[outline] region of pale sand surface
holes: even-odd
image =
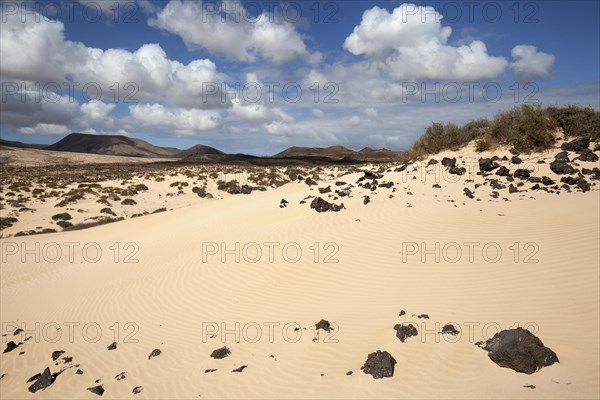
[[[31,330],[36,322],[41,323],[40,334],[0,358],[0,398],[99,398],[85,389],[103,383],[105,398],[595,398],[600,394],[599,317],[599,262],[600,200],[597,182],[592,191],[554,194],[530,191],[511,195],[504,189],[499,199],[491,199],[487,185],[474,190],[479,201],[465,197],[463,187],[474,188],[468,177],[438,180],[442,189],[434,189],[434,173],[412,180],[412,175],[390,172],[380,180],[395,182],[396,192],[380,187],[366,206],[361,203],[365,189],[355,187],[351,198],[337,199],[348,208],[338,213],[317,213],[299,201],[332,182],[310,188],[303,183],[290,183],[277,189],[203,202],[166,212],[79,231],[3,239],[0,306],[3,328],[2,349],[12,337],[13,322]],[[558,355],[560,362],[529,376],[495,365],[475,343],[516,325],[527,327]],[[26,379],[50,366],[52,373],[70,364],[55,365],[49,357],[54,350],[64,350],[85,373],[77,376],[74,367],[63,372],[49,388],[34,395],[27,391]],[[398,361],[393,377],[376,380],[360,370],[369,352],[386,349]],[[442,257],[400,254],[409,242],[434,249],[437,241],[442,248],[456,242],[464,252],[457,263]],[[7,255],[8,243],[44,249],[53,242],[64,250],[58,262],[49,262],[53,252],[36,262],[31,255],[22,263],[21,254]],[[233,255],[205,255],[206,243],[215,243],[222,249],[256,242],[264,251],[255,263],[252,251],[236,262]],[[402,343],[395,337],[394,324],[412,322],[420,334]],[[204,334],[211,323],[233,330],[237,321],[240,325],[240,338],[231,333],[208,339]],[[103,252],[96,264],[83,259],[81,247],[94,242]],[[92,322],[102,328],[101,337],[95,344],[83,337],[81,327]],[[337,328],[329,336],[322,331],[314,343],[314,324],[324,317]],[[438,160],[449,153],[474,162],[481,156],[469,148],[434,156]],[[457,339],[436,334],[445,323],[454,323],[462,333]],[[285,259],[281,249],[292,242],[303,251],[299,261],[293,263],[294,248]],[[210,358],[211,352],[225,344],[233,353],[220,361]],[[492,248],[485,259],[481,248],[487,244],[503,251],[497,263],[489,260],[496,254]],[[73,261],[68,258],[66,242],[78,242]],[[363,173],[355,173],[338,179],[354,184]],[[61,325],[60,341],[52,343],[55,332],[49,323]],[[539,173],[557,180],[545,164],[539,164]],[[271,263],[265,242],[277,242]],[[478,243],[471,263],[466,242]],[[148,354],[157,347],[163,354],[148,361]],[[134,249],[136,263],[125,263],[125,257]],[[69,322],[79,323],[69,341]],[[333,248],[336,263],[324,261]],[[109,352],[106,347],[116,340],[118,349]],[[290,203],[287,208],[278,208],[282,197]],[[242,365],[249,366],[241,373],[229,372]],[[127,371],[126,378],[117,382],[114,376]],[[254,341],[257,323],[263,334]],[[132,395],[135,386],[144,386],[140,394]],[[417,319],[413,314],[428,314],[430,319]],[[535,163],[541,156],[537,155],[523,161]],[[121,249],[115,262],[114,243]],[[115,323],[119,323],[119,338],[115,339]],[[580,163],[590,169],[599,163]],[[315,262],[314,246],[321,248]],[[279,324],[269,333],[268,323]],[[294,323],[306,329],[294,332]],[[547,153],[549,163],[557,150]],[[514,247],[521,248],[516,260]],[[501,156],[508,152],[489,152]]]
[[[7,165],[26,166],[41,166],[61,164],[84,164],[107,163],[148,163],[153,162],[168,161],[173,159],[115,156],[55,151],[25,148],[17,148],[5,146],[0,146],[0,163]]]

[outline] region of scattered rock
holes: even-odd
[[[320,197],[316,197],[311,203],[310,207],[320,213],[323,212],[327,212],[331,211],[334,212],[338,212],[342,209],[345,208],[343,204],[339,205],[333,204],[326,201]]]
[[[51,374],[50,369],[48,367],[40,374],[36,374],[26,382],[36,381],[31,385],[30,385],[28,389],[31,393],[35,393],[40,390],[42,390],[48,387],[53,384],[56,378],[60,373]]]
[[[367,195],[363,196],[364,200],[363,198],[363,204],[366,205],[370,203],[370,197]]]
[[[249,367],[247,365],[244,365],[240,366],[240,367],[233,370],[230,372],[242,372],[245,368]]]
[[[148,360],[152,359],[151,358],[159,356],[162,353],[160,349],[154,349],[150,354],[148,357]]]
[[[536,389],[536,386],[532,385],[524,385],[523,387],[525,388]]]
[[[206,373],[210,373],[215,372],[218,370],[216,369],[207,369],[203,372]]]
[[[243,194],[247,195],[252,193],[253,189],[251,186],[247,185],[242,185],[241,189],[240,190],[241,194]]]
[[[444,325],[440,333],[445,334],[449,334],[455,336],[459,334],[460,332],[451,324],[446,324],[448,325]]]
[[[419,335],[418,334],[418,332],[416,328],[411,324],[406,325],[402,324],[396,324],[393,329],[397,330],[396,331],[396,335],[401,342],[403,343],[410,337]]]
[[[215,359],[222,359],[230,355],[232,353],[231,352],[226,346],[222,347],[213,351],[210,356]]]
[[[429,316],[426,314],[421,314],[416,316],[418,317],[416,318],[421,319],[429,319]]]
[[[511,159],[511,163],[513,164],[517,164],[517,165],[522,163],[523,162],[521,158],[520,158],[516,155],[514,155]]]
[[[374,379],[380,379],[386,377],[392,377],[394,372],[394,368],[396,361],[387,351],[383,351],[377,350],[376,352],[369,354],[367,359],[364,364],[361,368],[365,374],[371,374]]]
[[[21,345],[22,343],[17,344],[13,341],[9,341],[7,344],[7,346],[3,352],[3,353],[7,353],[12,351]]]
[[[464,188],[464,191],[465,195],[471,199],[475,198],[474,197],[474,194],[470,189],[466,188]]]
[[[349,371],[345,373],[347,374],[345,375],[349,375],[348,376],[353,374],[353,371]]]
[[[481,172],[489,172],[499,167],[499,164],[491,159],[487,158],[480,158],[479,161],[479,167]]]
[[[510,171],[507,167],[503,166],[501,166],[496,173],[496,175],[501,176],[509,176],[511,175]]]
[[[530,177],[530,171],[527,169],[517,169],[514,173],[513,175],[515,178],[526,179]]]
[[[84,372],[80,369],[78,368],[75,373],[78,375],[83,375]]]
[[[561,150],[568,151],[578,152],[588,148],[590,143],[590,138],[588,137],[581,137],[572,141],[563,143],[561,146]]]
[[[448,169],[448,172],[451,174],[462,176],[463,175],[466,173],[466,169],[463,167],[459,167],[453,166]]]
[[[452,158],[444,157],[441,162],[443,166],[448,167],[455,167],[456,163],[456,158]]]
[[[330,332],[333,329],[330,324],[327,320],[321,319],[323,320],[321,320],[315,324],[316,330],[322,329],[326,331],[326,332]]]
[[[330,186],[328,186],[324,188],[320,188],[318,189],[319,193],[324,194],[333,192],[332,191]]]
[[[136,205],[137,203],[136,201],[130,198],[126,198],[120,203],[123,205]]]
[[[98,385],[96,386],[87,388],[87,390],[97,395],[102,396],[105,391],[105,390],[103,387],[103,385]]]
[[[280,208],[286,208],[288,203],[285,199],[281,199],[280,204]]]
[[[595,153],[588,149],[583,150],[579,152],[580,156],[574,159],[577,160],[585,162],[596,162],[600,159],[599,158]]]
[[[51,357],[53,361],[55,361],[63,354],[66,352],[64,351],[53,351]]]
[[[316,182],[309,177],[307,179],[306,177],[305,184],[307,184],[308,186],[312,186],[317,185],[317,182]]]
[[[530,332],[522,328],[518,328],[501,331],[485,342],[481,347],[488,352],[488,355],[492,361],[501,367],[509,368],[522,373],[531,374],[536,372],[543,367],[549,366],[559,361],[555,352],[544,346],[540,339]]]
[[[138,394],[142,392],[143,391],[143,387],[141,386],[136,386],[132,391],[133,394]]]
[[[399,314],[399,316],[402,316],[406,314],[407,313],[403,310],[401,310]]]
[[[110,350],[115,350],[117,347],[117,342],[114,342],[108,346],[107,349]]]

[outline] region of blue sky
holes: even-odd
[[[187,148],[196,143],[212,145],[226,151],[269,155],[292,145],[321,146],[341,144],[354,149],[365,147],[406,149],[432,121],[461,123],[527,102],[554,104],[575,103],[600,108],[599,1],[465,1],[446,1],[406,3],[395,1],[222,1],[74,0],[47,2],[2,1],[2,31],[0,37],[0,76],[2,92],[0,135],[3,139],[50,144],[70,132],[131,135],[159,145]]]

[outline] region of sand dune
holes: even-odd
[[[85,388],[102,385],[108,398],[597,398],[600,388],[598,232],[600,228],[598,183],[589,192],[523,192],[492,199],[490,186],[473,187],[483,179],[479,176],[448,177],[439,166],[421,164],[416,171],[386,172],[380,180],[394,182],[393,188],[379,188],[375,192],[355,187],[351,196],[332,201],[347,208],[337,213],[317,213],[301,200],[338,180],[354,184],[364,173],[351,173],[310,188],[304,182],[293,182],[276,189],[233,196],[85,230],[2,239],[1,300],[3,342],[34,336],[12,352],[1,355],[1,398],[98,398]],[[529,376],[495,365],[475,342],[489,338],[501,329],[527,327],[558,355],[560,362]],[[386,349],[398,361],[393,377],[376,380],[360,370],[369,352]],[[76,364],[59,375],[50,387],[35,394],[28,393],[26,379],[50,366],[51,373]],[[412,322],[420,334],[402,343],[395,337],[394,324]],[[522,158],[539,168],[538,174],[557,178],[539,158],[553,159],[555,151]],[[434,156],[438,160],[448,155],[476,165],[480,155],[469,149]],[[40,261],[13,249],[22,246],[30,249],[40,245]],[[462,332],[457,338],[437,333],[449,322]],[[55,365],[50,356],[61,349],[73,362]],[[232,354],[220,360],[209,357],[212,351],[226,345]],[[334,331],[314,330],[314,324],[323,318],[332,323]],[[40,333],[11,334],[18,325],[30,330],[39,322]],[[464,196],[463,187],[474,188],[475,199]],[[70,261],[66,243],[78,243]],[[57,247],[63,252],[55,262],[51,260]],[[78,323],[69,340],[69,322]],[[370,195],[371,203],[363,205],[363,195]],[[148,360],[154,348],[163,352]],[[112,342],[117,342],[116,350],[106,350]],[[97,248],[103,255],[93,263]],[[138,395],[131,392],[138,386],[144,387]],[[280,209],[281,198],[290,204]],[[230,372],[246,364],[243,372]],[[94,327],[102,330],[97,341]],[[488,153],[503,156],[505,150]],[[123,371],[125,379],[115,379]]]

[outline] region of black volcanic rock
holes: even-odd
[[[460,176],[465,174],[466,173],[466,169],[463,167],[459,167],[453,166],[449,168],[448,171],[451,174],[458,175]]]
[[[448,167],[455,167],[456,165],[456,158],[452,158],[444,157],[441,162],[443,166]]]
[[[65,351],[54,351],[53,353],[52,351],[51,357],[53,361],[56,361],[61,355],[65,353]]]
[[[7,353],[12,351],[21,345],[22,343],[17,344],[13,341],[9,341],[7,344],[7,346],[3,352],[3,353]]]
[[[595,153],[590,150],[586,148],[586,149],[583,150],[579,152],[580,156],[574,159],[577,160],[585,162],[596,162],[600,159],[599,158]]]
[[[516,155],[511,158],[511,163],[513,164],[517,164],[517,165],[522,163],[523,162],[521,158],[520,158]]]
[[[513,174],[513,175],[515,178],[526,179],[530,177],[530,171],[527,169],[517,169]]]
[[[98,385],[96,386],[87,388],[87,390],[97,395],[101,396],[104,394],[105,390],[102,385]]]
[[[411,324],[406,325],[402,324],[396,324],[393,329],[396,330],[396,335],[401,342],[403,343],[410,337],[419,335],[418,334],[418,332],[416,328]]]
[[[578,152],[588,148],[590,143],[590,138],[588,137],[581,137],[572,141],[563,143],[561,146],[561,150]]]
[[[499,164],[491,159],[487,158],[480,158],[479,161],[479,167],[481,172],[490,172],[495,169],[499,167]]]
[[[503,166],[502,166],[496,171],[496,175],[501,176],[511,176],[510,171],[507,167]]]
[[[470,189],[466,188],[464,188],[464,191],[465,195],[471,199],[475,198],[474,197],[474,194]]]
[[[47,366],[41,374],[37,374],[28,380],[28,382],[34,381],[32,385],[30,385],[28,389],[31,393],[35,393],[40,390],[42,390],[48,387],[53,384],[56,378],[60,373],[52,374]]]
[[[319,188],[318,190],[320,194],[322,194],[331,193],[332,191],[330,186],[328,186],[324,188]]]
[[[107,348],[110,352],[110,350],[115,350],[117,347],[117,342],[114,342],[110,344]]]
[[[481,347],[488,352],[488,355],[492,361],[501,367],[509,368],[521,373],[532,374],[543,368],[559,362],[558,358],[555,352],[545,346],[540,339],[530,332],[522,328],[518,328],[501,331],[485,342]]]
[[[151,358],[159,356],[162,353],[160,349],[154,349],[150,354],[148,357],[148,360],[152,359]]]
[[[364,364],[361,368],[365,374],[371,374],[374,379],[380,379],[386,377],[392,377],[394,372],[396,361],[387,351],[382,351],[378,350],[375,352],[369,354],[367,359]]]
[[[226,346],[222,347],[213,351],[210,356],[211,357],[215,359],[222,359],[230,355],[232,353],[231,352]]]
[[[327,320],[326,320],[323,319],[318,322],[315,325],[316,330],[322,329],[326,331],[326,332],[330,332],[333,329],[330,324]]]
[[[243,365],[237,368],[232,370],[231,372],[241,373],[244,369],[248,367],[247,365]]]
[[[312,186],[317,185],[317,181],[316,183],[314,180],[309,177],[307,179],[306,177],[305,184],[309,185],[307,186]]]
[[[443,326],[441,333],[444,334],[449,334],[455,336],[459,334],[460,332],[452,324],[448,324]]]
[[[557,161],[553,161],[550,165],[550,169],[555,173],[560,175],[567,174],[572,174],[576,172],[576,171],[571,165],[566,162]]]
[[[320,197],[316,197],[311,203],[310,208],[315,210],[320,213],[323,212],[327,212],[331,211],[334,212],[338,212],[342,209],[345,208],[343,204],[339,205],[333,204],[326,201]]]

